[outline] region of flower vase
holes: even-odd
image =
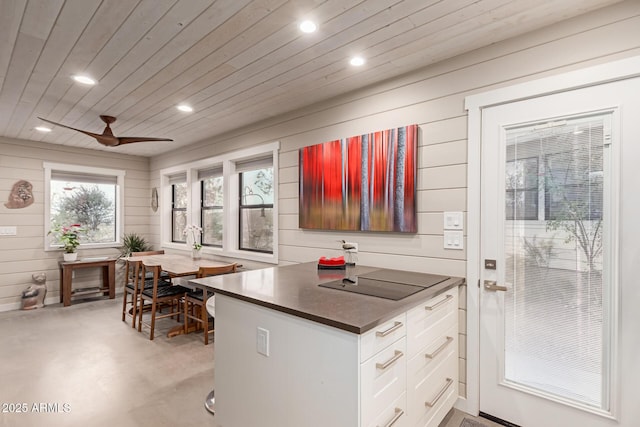
[[[77,259],[78,254],[77,252],[69,253],[65,253],[67,252],[63,253],[63,257],[64,261],[69,262],[76,261]]]
[[[201,249],[197,249],[193,248],[192,251],[192,259],[200,259],[201,257]]]

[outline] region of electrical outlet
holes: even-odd
[[[15,226],[2,226],[4,227],[0,227],[0,235],[7,236],[13,236],[17,235],[17,227]]]
[[[257,329],[257,351],[258,353],[268,357],[269,355],[269,330],[259,327]]]

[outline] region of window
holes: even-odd
[[[172,214],[171,218],[172,230],[172,236],[171,241],[174,242],[186,243],[184,232],[187,222],[187,213],[188,191],[186,179],[186,175],[182,174],[180,175],[170,177],[171,189],[171,206]]]
[[[278,195],[278,142],[274,142],[170,167],[160,171],[161,200],[160,220],[162,247],[177,250],[190,250],[189,242],[183,235],[184,227],[191,224],[202,228],[201,241],[204,255],[215,255],[274,263],[278,263],[278,208],[276,202]]]
[[[239,248],[245,250],[273,253],[273,210],[274,192],[273,167],[269,166],[258,169],[247,170],[239,174],[240,184],[239,235]]]
[[[200,182],[201,218],[202,234],[202,246],[223,247],[224,214],[223,205],[223,186],[224,180],[222,166],[220,167],[198,171],[198,178]]]
[[[569,148],[564,151],[545,156],[545,219],[550,220],[602,220],[603,184],[603,161],[602,148],[594,147],[592,141],[602,141],[603,129],[601,125],[598,129],[591,129],[592,136],[584,136],[586,132],[574,134],[575,148]]]
[[[528,158],[512,160],[506,162],[506,220],[538,220],[538,157],[533,158]]]
[[[121,214],[123,197],[124,171],[63,164],[45,163],[45,234],[56,225],[63,226],[68,226],[72,224],[79,224],[87,231],[81,235],[81,247],[113,247],[119,245],[122,226]],[[46,237],[45,242],[45,250],[57,249],[62,246]]]

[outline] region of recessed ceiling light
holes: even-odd
[[[309,20],[305,20],[299,24],[299,28],[301,32],[308,33],[312,33],[316,31],[317,30],[317,26],[314,22]]]
[[[34,129],[41,132],[51,132],[51,129],[47,127],[43,126],[38,126],[34,128]]]
[[[181,104],[176,107],[176,108],[181,111],[186,112],[192,112],[193,110],[194,109],[190,106],[185,104]]]
[[[87,76],[83,75],[75,75],[71,77],[77,82],[83,84],[90,85],[94,85],[98,82],[97,81]]]
[[[353,66],[361,66],[365,64],[365,60],[363,57],[359,56],[356,56],[351,58],[350,63]]]

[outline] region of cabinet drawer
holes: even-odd
[[[445,333],[452,325],[457,325],[458,317],[458,294],[457,287],[426,302],[414,308],[407,313],[407,325],[408,353],[409,357],[413,357],[424,347],[430,344],[441,335]]]
[[[457,352],[453,352],[432,369],[427,376],[416,381],[411,381],[415,385],[409,388],[407,394],[407,405],[410,425],[414,426],[429,427],[437,427],[440,422],[458,398],[458,378],[457,371],[458,365]]]
[[[362,425],[367,426],[371,425],[384,409],[388,407],[406,391],[406,338],[403,337],[365,362],[361,364],[361,403]]]
[[[364,362],[375,354],[400,338],[406,336],[406,314],[403,313],[367,332],[361,336],[361,348],[360,361]]]
[[[409,389],[414,389],[418,387],[420,383],[426,381],[426,378],[446,360],[450,358],[458,359],[458,340],[457,327],[453,326],[430,344],[422,349],[413,357],[407,360],[407,381]]]
[[[372,423],[368,425],[363,425],[366,427],[409,427],[406,405],[406,393],[403,393],[399,398],[394,401],[391,405],[380,412],[378,416],[374,419]]]

